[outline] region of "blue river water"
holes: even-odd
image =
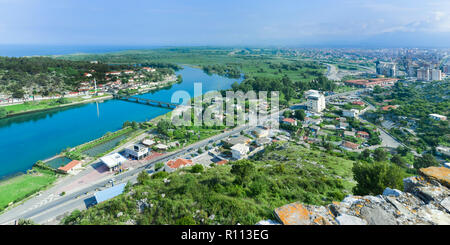
[[[0,120],[0,178],[28,171],[36,161],[46,159],[59,153],[64,149],[84,143],[100,137],[107,132],[112,132],[120,129],[125,121],[133,121],[142,122],[167,113],[170,109],[157,107],[117,100],[107,100],[101,103],[92,103],[74,106],[42,112],[27,114]],[[170,102],[172,94],[179,90],[186,90],[192,97],[194,94],[194,83],[201,82],[203,93],[212,90],[229,89],[234,82],[241,82],[242,79],[231,79],[216,75],[209,75],[198,69],[186,66],[176,73],[183,76],[183,82],[161,90],[139,96],[166,102]]]

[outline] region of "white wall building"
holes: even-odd
[[[446,121],[447,119],[447,117],[442,115],[436,114],[429,114],[430,117],[435,120],[440,121]]]
[[[359,110],[355,109],[352,109],[348,110],[343,110],[343,116],[345,117],[349,117],[353,118],[355,117],[359,114]]]
[[[437,69],[433,69],[431,72],[431,80],[436,81],[441,81],[442,79],[442,75],[441,70]]]
[[[115,170],[121,166],[119,165],[121,165],[127,161],[128,160],[118,153],[114,153],[100,158],[100,161],[104,163],[108,168],[110,171]]]
[[[318,112],[319,112],[323,111],[326,107],[325,96],[318,91],[316,90],[310,90],[305,93],[307,100],[307,104],[306,104],[309,111]]]
[[[249,147],[243,144],[237,144],[232,147],[231,146],[232,157],[237,160],[239,160],[247,157],[247,153],[249,152]]]
[[[148,148],[140,144],[137,144],[133,146],[125,149],[125,155],[128,157],[139,160],[147,156],[149,152]]]

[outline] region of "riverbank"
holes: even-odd
[[[7,111],[6,118],[21,115],[32,113],[39,112],[67,107],[98,101],[111,99],[114,97],[111,95],[105,95],[79,101],[71,102],[71,103],[55,105],[51,105],[51,103],[56,101],[59,99],[52,99],[39,101],[37,104],[28,104],[31,102],[25,102],[21,104],[10,105],[8,106],[3,106]]]

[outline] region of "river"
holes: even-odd
[[[125,121],[133,121],[142,122],[167,113],[170,109],[151,106],[112,99],[99,103],[97,112],[97,103],[91,103],[17,116],[0,120],[0,178],[24,172],[31,168],[36,161],[46,159],[59,153],[64,149],[75,146],[99,138],[107,132],[112,132],[120,129]],[[148,93],[140,96],[161,101],[169,102],[173,93],[179,90],[186,90],[192,97],[194,93],[194,82],[202,82],[203,93],[212,90],[229,89],[234,82],[241,82],[242,79],[231,79],[216,75],[208,75],[200,69],[184,66],[182,70],[175,72],[183,76],[183,82],[161,90]]]

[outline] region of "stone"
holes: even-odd
[[[393,196],[397,197],[401,195],[402,193],[402,191],[396,189],[392,189],[388,187],[383,191],[383,195],[386,196]]]
[[[309,212],[302,204],[298,203],[291,203],[293,204],[288,204],[283,206],[276,209],[275,208],[275,213],[278,219],[285,225],[306,225],[310,224],[309,213]]]
[[[355,216],[344,214],[342,214],[336,218],[337,223],[340,225],[367,225],[367,222],[364,220]]]
[[[440,202],[440,205],[446,209],[448,213],[449,212],[450,214],[450,197],[448,197],[446,198]]]
[[[118,218],[122,216],[123,216],[123,212],[118,212],[120,213],[117,213],[116,217]]]
[[[370,225],[395,225],[398,223],[395,221],[395,217],[378,206],[376,206],[373,208],[365,207],[361,208],[361,217]]]
[[[430,167],[428,168],[423,168],[419,170],[419,173],[424,177],[430,180],[435,180],[437,181],[448,188],[450,188],[450,170],[449,168],[441,167]]]

